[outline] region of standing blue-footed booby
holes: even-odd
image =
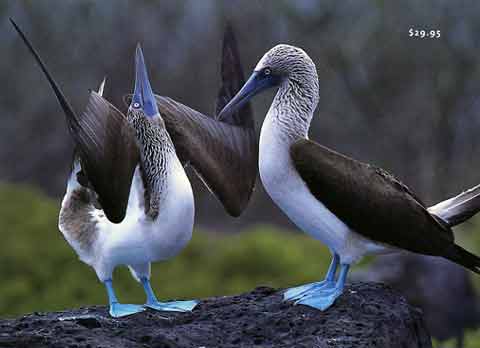
[[[135,87],[125,116],[103,97],[104,81],[98,92],[91,92],[86,110],[80,115],[76,114],[35,50],[15,23],[11,21],[45,74],[66,116],[68,128],[75,144],[74,160],[59,218],[60,231],[82,260],[94,268],[98,277],[106,286],[112,316],[119,317],[143,311],[145,307],[163,311],[191,311],[198,301],[159,302],[150,285],[150,262],[170,259],[183,249],[191,238],[194,219],[194,203],[192,189],[182,163],[190,163],[200,174],[207,185],[220,200],[231,215],[239,215],[245,207],[252,192],[256,176],[257,148],[250,105],[224,123],[205,116],[171,99],[155,96],[151,87],[142,51],[138,44],[135,59]],[[224,40],[221,87],[218,100],[219,108],[223,107],[244,82],[232,30],[227,30]],[[118,303],[112,283],[113,269],[119,265],[127,265],[135,278],[143,285],[147,299],[144,306]]]
[[[323,310],[329,307],[342,292],[350,265],[366,254],[388,253],[397,249],[403,249],[426,255],[441,256],[480,274],[480,258],[474,255],[455,244],[451,227],[467,219],[480,210],[480,186],[429,209],[404,185],[382,169],[357,161],[318,144],[308,138],[309,126],[319,100],[319,85],[315,64],[302,49],[287,45],[278,45],[266,53],[258,63],[249,79],[239,92],[221,112],[220,118],[227,116],[256,94],[270,87],[278,87],[277,93],[263,123],[259,145],[259,167],[261,180],[267,192],[284,213],[301,229],[327,245],[334,256],[324,281],[288,289],[283,298]],[[341,265],[337,281],[335,278],[338,264]]]

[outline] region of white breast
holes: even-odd
[[[191,238],[194,219],[194,204],[192,188],[184,170],[176,155],[167,177],[167,190],[160,204],[160,211],[158,217],[154,220],[145,216],[142,205],[143,199],[143,189],[139,169],[136,170],[130,195],[126,219],[120,224],[113,224],[103,217],[98,217],[100,237],[98,252],[100,259],[94,266],[98,273],[107,272],[117,264],[127,264],[132,265],[168,259],[174,256],[184,248]]]
[[[272,199],[287,216],[302,230],[321,242],[340,255],[342,262],[349,263],[354,262],[367,253],[382,251],[384,247],[380,247],[355,233],[318,200],[312,195],[305,183],[293,166],[290,156],[290,140],[280,133],[282,131],[275,122],[274,118],[267,115],[261,130],[259,146],[259,162],[260,176],[265,189]]]

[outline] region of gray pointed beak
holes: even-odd
[[[219,120],[221,120],[226,117],[233,114],[238,110],[254,96],[259,93],[269,88],[277,86],[281,83],[282,79],[281,77],[273,74],[266,75],[261,71],[254,71],[244,85],[240,90],[230,101],[223,109],[218,116]]]
[[[258,82],[259,78],[258,77],[259,73],[254,71],[244,85],[240,90],[229,102],[222,110],[218,116],[219,120],[221,120],[226,117],[233,114],[249,101],[252,97],[267,87],[262,85],[262,84]]]

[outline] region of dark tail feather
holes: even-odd
[[[37,62],[41,69],[44,73],[52,88],[66,116],[68,126],[70,133],[75,140],[76,138],[76,133],[74,130],[79,127],[78,121],[78,117],[71,106],[58,85],[48,70],[46,66],[43,62],[39,55],[25,35],[11,17],[10,19],[11,23]]]
[[[111,222],[118,223],[124,219],[126,212],[131,183],[138,160],[138,150],[134,136],[124,116],[120,112],[97,93],[92,92],[85,112],[79,117],[72,108],[58,85],[50,73],[37,52],[21,30],[14,21],[10,19],[12,24],[26,45],[45,75],[51,86],[65,114],[69,131],[74,141],[76,151],[81,160],[82,175],[80,181],[82,185],[92,184],[107,217]],[[103,92],[103,83],[101,84],[100,92]]]
[[[480,275],[480,257],[473,254],[459,246],[455,244],[452,244],[448,252],[444,257],[445,257],[454,262]]]
[[[237,41],[231,23],[227,23],[224,34],[223,41],[221,68],[221,85],[218,92],[215,110],[215,118],[217,119],[220,112],[237,93],[241,88],[245,82]],[[240,110],[222,120],[223,122],[251,129],[254,129],[253,113],[250,103],[246,103]]]
[[[478,185],[454,197],[436,204],[428,209],[429,212],[444,221],[448,226],[452,227],[462,223],[467,220],[480,211],[480,185]]]

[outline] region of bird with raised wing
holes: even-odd
[[[403,249],[422,254],[444,257],[477,273],[480,271],[480,258],[455,244],[451,227],[468,219],[480,209],[480,187],[476,187],[456,197],[428,209],[407,187],[387,172],[377,167],[357,161],[318,144],[308,138],[308,132],[313,115],[319,100],[319,84],[316,67],[310,57],[301,49],[293,46],[282,44],[271,49],[260,59],[249,79],[239,92],[220,113],[220,120],[236,110],[258,93],[272,87],[279,87],[262,126],[259,144],[259,167],[261,180],[267,192],[279,208],[302,230],[326,245],[333,255],[332,262],[323,281],[288,289],[284,294],[284,299],[324,310],[331,306],[342,293],[350,265],[366,254],[378,254]],[[336,274],[339,263],[340,269],[337,279]]]
[[[232,113],[220,122],[218,118],[219,113],[240,89],[245,82],[236,40],[232,27],[228,24],[224,33],[221,66],[222,83],[218,92],[214,113],[215,117],[209,117],[168,97],[156,95],[157,104],[180,161],[185,165],[189,164],[208,188],[219,200],[230,215],[237,218],[245,209],[253,191],[258,171],[258,145],[251,106],[247,104],[242,106],[241,110]],[[125,98],[127,105],[130,105],[132,96],[128,94]]]
[[[143,311],[146,307],[162,311],[191,311],[197,304],[197,300],[185,301],[159,302],[150,285],[150,262],[170,259],[182,250],[191,238],[194,220],[194,201],[192,189],[183,165],[190,162],[231,215],[239,215],[245,207],[251,195],[256,176],[257,146],[250,107],[242,108],[242,117],[238,114],[223,122],[208,117],[170,99],[155,96],[151,87],[141,47],[137,46],[135,60],[135,88],[125,115],[103,98],[104,81],[98,92],[91,92],[86,110],[80,115],[76,114],[35,50],[12,19],[13,24],[45,74],[65,114],[69,131],[75,145],[74,159],[59,217],[59,229],[83,262],[93,267],[100,281],[104,283],[109,298],[110,314],[114,317],[121,317]],[[218,100],[221,109],[244,82],[233,32],[226,30],[223,52],[222,84]],[[115,294],[112,281],[113,269],[119,265],[127,265],[135,279],[142,283],[147,299],[145,305],[121,304]]]

